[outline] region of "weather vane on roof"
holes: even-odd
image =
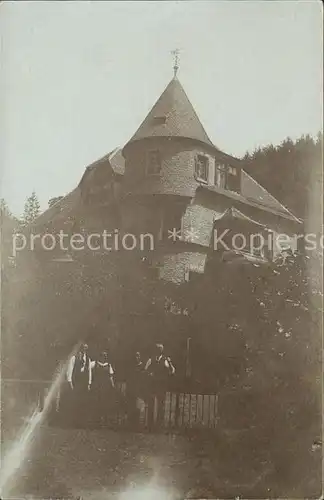
[[[176,50],[172,50],[171,53],[174,57],[174,67],[173,65],[174,73],[174,77],[176,77],[178,69],[179,69],[179,56],[180,52],[179,49],[174,49]]]

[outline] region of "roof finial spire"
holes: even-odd
[[[177,75],[177,72],[179,68],[179,56],[180,52],[179,49],[174,49],[176,50],[172,50],[171,53],[174,57],[174,67],[173,65],[174,73],[174,77],[178,76]]]

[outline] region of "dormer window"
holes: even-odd
[[[235,176],[237,175],[237,169],[235,167],[229,166],[228,167],[228,174]]]
[[[222,189],[226,189],[231,191],[238,192],[240,191],[240,181],[239,170],[235,167],[228,165],[216,163],[215,168],[215,182],[214,180],[216,186]]]
[[[208,182],[209,168],[209,159],[207,156],[198,154],[196,158],[195,171],[196,180],[206,183]]]
[[[149,150],[147,154],[147,158],[146,171],[147,175],[156,175],[160,174],[161,168],[161,158],[160,151],[158,150]]]
[[[216,164],[215,167],[215,185],[220,188],[225,189],[226,189],[226,165],[222,164]]]
[[[157,125],[162,125],[166,123],[166,119],[167,119],[166,115],[156,115],[158,116],[154,116],[153,121],[154,119],[154,124]]]
[[[239,193],[240,191],[240,171],[236,168],[232,166],[228,166],[227,176],[226,187],[228,190],[233,191]]]

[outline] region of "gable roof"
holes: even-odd
[[[118,175],[123,175],[125,170],[125,160],[122,154],[122,149],[118,147],[111,151],[107,154],[87,166],[81,179],[79,185],[81,184],[85,177],[86,177],[98,167],[104,164],[109,168],[111,168],[112,172]]]
[[[31,227],[40,227],[49,224],[54,221],[58,222],[67,220],[69,216],[75,214],[77,208],[81,202],[81,190],[80,186],[84,179],[86,178],[91,181],[91,177],[99,166],[106,164],[107,168],[112,169],[113,173],[120,175],[124,175],[125,164],[125,160],[122,154],[122,149],[117,147],[106,155],[89,165],[85,170],[78,186],[43,212],[32,222]]]
[[[77,187],[50,207],[43,212],[31,223],[30,227],[38,227],[47,225],[54,221],[56,222],[61,221],[66,221],[70,214],[74,214],[76,209],[80,202],[81,198],[81,191],[78,185]]]
[[[13,215],[9,214],[6,210],[2,209],[0,209],[0,228],[1,232],[13,232],[18,226],[18,221]]]
[[[124,175],[125,169],[125,159],[122,154],[122,149],[118,147],[109,154],[109,162],[115,174],[122,175]]]
[[[303,222],[299,219],[278,201],[273,197],[253,179],[242,170],[242,178],[244,177],[244,181],[242,183],[241,192],[239,193],[213,185],[208,185],[202,184],[198,186],[200,190],[222,195],[228,198],[273,214],[280,216],[298,223]],[[260,199],[260,194],[262,192],[263,199]],[[243,176],[245,173],[247,177]]]
[[[241,173],[241,192],[242,196],[248,200],[252,201],[270,208],[291,217],[297,221],[299,220],[283,205],[263,187],[254,179],[246,172],[242,168]]]
[[[231,219],[238,219],[238,220],[247,222],[261,227],[265,227],[265,225],[261,223],[256,221],[250,217],[249,217],[234,207],[230,207],[232,208],[227,208],[224,212],[217,217],[215,219],[215,223],[222,220]]]
[[[193,139],[199,141],[215,148],[208,136],[184,90],[179,80],[175,77],[169,83],[160,97],[154,105],[136,132],[132,137],[125,147],[132,142],[153,137],[180,137]]]

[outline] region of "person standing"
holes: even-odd
[[[88,399],[88,391],[91,389],[93,364],[88,354],[88,344],[82,343],[78,352],[78,353],[72,356],[69,362],[67,373],[67,381],[72,391],[72,411],[77,413],[78,417],[85,419],[87,415]]]
[[[134,376],[134,382],[136,395],[141,398],[143,393],[145,390],[144,384],[145,382],[144,380],[145,366],[142,360],[141,355],[139,351],[137,351],[135,355]]]
[[[95,415],[95,421],[101,425],[107,425],[110,417],[114,411],[114,406],[116,406],[116,398],[115,389],[114,370],[110,361],[108,351],[104,350],[100,355],[99,360],[95,361],[92,369],[93,383],[92,382],[93,388],[94,403],[93,408]]]
[[[144,399],[143,395],[145,390],[144,383],[144,370],[145,366],[141,358],[141,355],[139,351],[137,351],[131,363],[130,362],[131,369],[129,373],[126,389],[126,395],[127,411],[128,423],[131,425],[135,425],[139,423],[140,410],[137,405],[139,399]]]
[[[149,358],[145,366],[145,370],[150,377],[151,382],[150,385],[150,393],[148,409],[148,414],[149,426],[151,427],[154,421],[154,413],[155,403],[157,406],[157,423],[161,425],[163,422],[165,406],[165,396],[168,384],[169,377],[175,373],[175,368],[170,357],[167,357],[164,353],[164,345],[161,343],[157,343],[156,346],[155,355]]]

